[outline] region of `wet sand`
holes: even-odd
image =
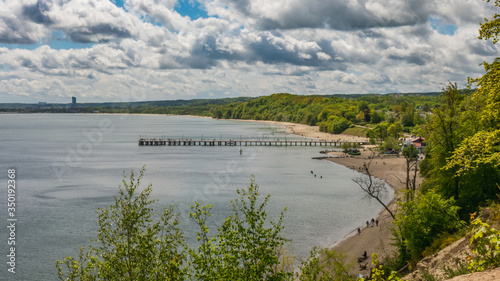
[[[391,229],[393,225],[393,220],[389,213],[384,209],[378,214],[366,218],[367,220],[378,219],[379,223],[378,226],[367,226],[365,221],[359,223],[361,234],[355,228],[349,233],[347,238],[332,246],[334,250],[341,252],[347,255],[349,261],[355,261],[366,251],[369,258],[361,263],[363,265],[367,264],[367,269],[361,270],[357,263],[350,273],[354,275],[360,273],[365,276],[369,274],[372,260],[370,255],[377,252],[380,260],[392,255],[396,248],[391,245],[393,236]],[[341,152],[329,152],[330,158],[325,159],[358,171],[359,171],[365,162],[370,164],[369,168],[371,175],[386,182],[388,188],[394,188],[397,196],[387,205],[394,214],[397,207],[396,203],[398,191],[405,189],[406,173],[406,163],[404,157],[398,157],[394,155],[386,155],[371,151],[369,146],[365,146],[361,151],[361,155],[357,156],[347,156]],[[258,121],[261,122],[285,126],[290,132],[300,136],[329,140],[337,140],[365,142],[369,139],[355,136],[345,135],[337,135],[320,132],[318,126],[310,126],[283,122],[263,121]],[[417,186],[419,186],[422,180],[418,175],[417,178]]]
[[[378,214],[374,214],[374,218],[379,220],[379,226],[367,227],[365,222],[360,222],[361,234],[357,235],[357,230],[353,231],[353,235],[343,240],[333,247],[337,251],[347,254],[349,260],[356,260],[365,250],[370,258],[361,263],[368,265],[366,270],[361,270],[358,265],[351,273],[355,274],[360,273],[364,275],[368,274],[371,264],[371,254],[376,252],[381,260],[388,256],[392,255],[396,248],[391,245],[393,236],[391,231],[393,219],[385,209]],[[388,205],[389,209],[395,214],[396,206],[395,202],[398,195],[398,191],[405,189],[406,173],[406,162],[404,157],[392,156],[375,153],[367,150],[362,152],[362,155],[342,158],[342,153],[331,153],[338,158],[329,158],[328,160],[359,171],[365,162],[370,164],[369,168],[371,175],[384,181],[396,191],[396,197]],[[419,186],[422,180],[418,175],[417,178],[417,186]],[[372,156],[372,160],[367,158]],[[371,218],[366,219],[371,221]]]
[[[375,252],[379,255],[379,259],[382,260],[386,257],[393,254],[395,247],[391,245],[392,234],[391,230],[392,226],[392,218],[386,210],[383,210],[379,213],[365,219],[371,220],[371,218],[378,219],[379,223],[378,226],[370,227],[366,227],[366,222],[364,221],[358,224],[361,229],[361,233],[357,234],[357,229],[353,229],[350,233],[346,234],[347,238],[332,246],[332,248],[347,255],[349,261],[355,261],[366,251],[369,258],[360,264],[367,264],[367,269],[361,270],[358,264],[350,273],[356,276],[359,272],[364,275],[368,275],[371,267],[371,254]],[[329,152],[331,158],[325,159],[358,171],[366,163],[370,162],[370,173],[374,176],[384,181],[389,185],[388,188],[394,188],[396,192],[405,188],[406,170],[405,158],[391,155],[380,155],[369,150],[370,146],[364,146],[361,155],[345,157],[344,153],[338,152]],[[296,135],[326,140],[333,140],[355,142],[368,142],[369,138],[339,134],[332,134],[320,132],[318,126],[311,126],[293,123],[261,120],[242,120],[238,119],[234,121],[244,121],[264,123],[284,126],[288,132]],[[391,210],[396,210],[395,198],[388,205]],[[421,182],[421,178],[417,176],[417,187]]]

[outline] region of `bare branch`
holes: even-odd
[[[367,175],[352,180],[359,185],[362,190],[366,193],[366,197],[370,199],[370,198],[374,198],[376,200],[386,209],[393,219],[395,219],[395,216],[385,203],[380,198],[384,197],[387,192],[387,187],[386,189],[385,183],[379,180],[374,180],[370,173],[369,167],[371,160],[367,165],[366,161],[363,165],[363,171]]]

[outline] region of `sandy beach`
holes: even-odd
[[[341,252],[347,255],[349,261],[355,261],[366,251],[369,258],[361,263],[363,265],[367,264],[367,268],[362,270],[358,264],[350,273],[354,275],[360,273],[365,276],[369,274],[371,266],[371,253],[378,253],[380,261],[393,254],[395,247],[391,245],[392,234],[391,230],[392,226],[392,218],[386,210],[383,210],[378,214],[365,218],[370,221],[372,217],[380,222],[377,225],[366,227],[365,222],[358,222],[362,229],[359,235],[356,228],[351,232],[351,236],[332,246],[334,250]],[[369,168],[371,175],[386,182],[388,188],[393,188],[396,192],[405,189],[406,173],[406,166],[404,157],[398,157],[394,155],[386,155],[373,152],[366,146],[359,156],[350,156],[346,157],[343,152],[329,152],[331,158],[327,158],[326,161],[331,161],[350,168],[359,171],[365,162],[370,164]],[[357,142],[367,142],[369,139],[359,137],[341,134],[337,135],[320,132],[318,127],[284,122],[260,121],[259,122],[269,123],[286,126],[289,132],[301,136],[329,140],[339,140]],[[391,210],[396,210],[395,197],[388,205]],[[417,186],[419,186],[422,180],[418,175],[417,178]]]
[[[345,233],[346,236],[351,235],[337,244],[330,246],[335,250],[343,253],[347,255],[349,261],[355,261],[366,251],[369,258],[360,264],[365,265],[366,263],[368,268],[361,270],[358,264],[350,273],[356,276],[359,272],[364,275],[368,275],[371,267],[371,254],[376,252],[381,260],[392,254],[395,249],[391,244],[392,232],[391,233],[392,222],[392,218],[387,211],[383,210],[379,214],[375,214],[365,219],[370,220],[373,218],[379,221],[378,225],[366,227],[365,221],[357,223],[361,228],[361,233],[357,234],[357,229],[353,229],[350,233]],[[343,152],[329,152],[330,158],[327,158],[323,161],[331,161],[355,170],[360,171],[364,163],[370,162],[370,172],[373,176],[386,182],[388,188],[393,188],[396,192],[405,188],[406,172],[406,166],[404,157],[399,157],[392,155],[386,155],[371,151],[369,146],[364,146],[359,156],[350,156],[346,157]],[[293,123],[262,120],[249,120],[231,119],[235,121],[241,121],[256,122],[284,126],[289,133],[305,137],[315,138],[325,140],[331,140],[353,142],[368,142],[369,138],[340,134],[332,134],[320,132],[318,126],[311,126]],[[391,210],[396,210],[395,198],[388,205]],[[422,179],[417,176],[417,186],[420,185]]]
[[[349,260],[355,260],[366,251],[369,258],[361,264],[368,264],[367,269],[361,270],[358,266],[350,273],[360,273],[364,275],[368,275],[371,264],[371,254],[376,252],[381,260],[393,254],[395,247],[391,245],[393,235],[391,231],[392,225],[392,218],[386,210],[383,210],[374,218],[379,220],[378,226],[368,227],[365,225],[361,229],[361,234],[357,235],[357,230],[354,235],[342,241],[333,247],[337,251],[343,252],[348,255]],[[404,157],[391,156],[375,153],[365,149],[360,156],[353,156],[346,158],[342,158],[341,153],[335,153],[338,158],[329,158],[328,160],[359,171],[363,164],[370,162],[369,170],[373,176],[382,180],[396,191],[396,197],[399,190],[405,189],[406,171],[406,165]],[[395,203],[396,198],[394,198],[388,206],[394,214],[397,206]],[[417,176],[417,185],[418,187],[423,179]],[[368,157],[374,157],[369,160]]]
[[[392,218],[387,211],[383,210],[379,214],[375,214],[365,219],[370,220],[372,218],[377,219],[379,223],[373,227],[366,227],[365,222],[359,222],[361,229],[361,233],[357,234],[357,229],[353,229],[350,233],[345,233],[346,236],[351,235],[337,244],[330,246],[335,250],[343,253],[347,255],[349,261],[355,261],[366,251],[369,258],[360,264],[365,265],[366,263],[368,268],[361,270],[358,264],[350,273],[354,275],[360,273],[368,276],[371,266],[371,253],[378,253],[380,261],[392,254],[395,249],[391,244],[392,232],[391,233],[392,222]],[[355,170],[360,171],[364,163],[370,162],[370,172],[373,176],[382,180],[387,183],[388,188],[393,188],[396,192],[405,188],[406,170],[405,157],[389,156],[370,151],[370,146],[364,146],[359,156],[350,156],[346,157],[343,152],[329,152],[330,158],[327,158],[323,161],[331,161]],[[353,142],[365,143],[369,142],[369,138],[340,134],[332,134],[320,132],[318,126],[311,126],[293,123],[262,120],[225,119],[227,120],[256,122],[284,126],[289,133],[305,137],[315,138],[325,140],[329,140]],[[395,198],[388,205],[391,210],[396,210]],[[422,179],[417,176],[417,186],[421,184]]]
[[[319,131],[319,126],[312,126],[301,124],[294,123],[273,121],[263,120],[250,120],[232,119],[228,119],[230,120],[255,122],[285,126],[289,133],[305,137],[315,138],[325,140],[332,140],[352,142],[369,142],[369,138],[342,134],[332,134]]]

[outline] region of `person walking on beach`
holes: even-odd
[[[366,227],[369,227],[369,221],[366,221]]]
[[[376,221],[376,226],[378,226],[379,222],[377,218]]]
[[[372,218],[371,221],[371,227],[375,226],[374,225],[375,220]]]
[[[358,227],[357,231],[358,229],[358,235],[362,234],[361,233],[361,229]]]

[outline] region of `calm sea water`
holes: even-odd
[[[29,114],[1,114],[0,119],[0,146],[1,212],[0,243],[2,252],[0,280],[56,280],[55,262],[69,255],[76,256],[79,245],[89,244],[89,239],[97,237],[97,208],[112,205],[124,172],[139,171],[144,164],[147,168],[144,183],[153,183],[153,197],[159,200],[157,207],[173,203],[181,214],[182,226],[188,241],[192,243],[197,230],[189,219],[189,206],[195,202],[214,205],[211,226],[213,230],[230,212],[230,202],[236,195],[235,189],[247,187],[253,175],[263,194],[272,194],[268,208],[270,216],[277,219],[286,206],[284,235],[292,240],[293,251],[301,258],[306,258],[311,247],[332,245],[348,235],[367,220],[377,215],[381,208],[376,203],[364,200],[362,192],[352,181],[359,173],[330,162],[312,159],[323,147],[242,147],[243,153],[239,153],[240,147],[167,147],[138,147],[137,142],[139,135],[193,138],[226,139],[252,138],[269,139],[299,138],[285,133],[285,127],[254,122],[226,121],[192,117],[139,115]],[[7,169],[15,168],[17,189],[16,198],[16,274],[8,273],[8,262]]]

